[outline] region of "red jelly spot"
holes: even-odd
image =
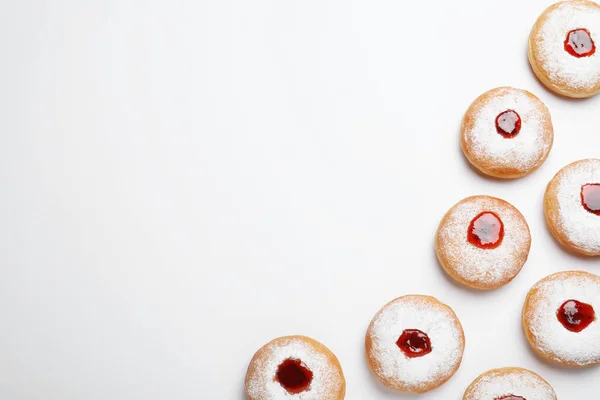
[[[483,249],[496,249],[501,243],[504,236],[504,227],[502,222],[498,215],[492,212],[482,212],[475,217],[471,222],[468,229],[467,240],[472,244]]]
[[[282,362],[278,367],[275,378],[288,393],[293,394],[297,394],[305,391],[309,389],[313,378],[313,374],[301,360],[289,358]]]
[[[578,58],[587,57],[591,56],[596,52],[596,47],[590,33],[587,29],[583,28],[579,28],[568,32],[566,39],[564,43],[564,49],[571,55]]]
[[[582,186],[581,192],[581,196],[582,206],[588,211],[593,214],[600,215],[600,184],[596,183],[592,184],[586,184]]]
[[[493,400],[526,400],[524,397],[512,395],[506,395],[508,396],[499,397]]]
[[[427,334],[419,330],[413,329],[405,329],[395,344],[402,350],[407,357],[412,358],[421,357],[427,355],[432,351],[430,339]]]
[[[519,115],[516,111],[512,110],[508,110],[503,112],[496,117],[495,123],[497,132],[505,138],[512,138],[516,136],[520,131],[521,127],[521,119]]]
[[[586,303],[583,303],[576,300],[568,300],[561,305],[557,311],[557,318],[567,330],[574,332],[580,332],[590,325],[595,319],[595,312],[592,306]]]

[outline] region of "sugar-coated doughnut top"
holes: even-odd
[[[520,368],[509,368],[488,371],[477,378],[465,393],[464,400],[556,400],[556,395],[551,386],[538,375],[530,371]]]
[[[560,81],[572,88],[581,89],[597,86],[600,82],[600,55],[595,49],[595,45],[600,44],[600,7],[590,1],[573,0],[561,2],[549,8],[544,22],[537,33],[531,37],[540,66],[552,81]]]
[[[569,300],[575,300],[590,306],[596,310],[600,310],[600,276],[580,271],[555,273],[537,282],[531,290],[532,295],[527,304],[524,314],[524,322],[534,338],[540,351],[545,355],[553,360],[574,365],[582,366],[600,363],[600,321],[595,317],[591,322],[587,320],[585,329],[568,329],[561,321],[558,314]]]
[[[455,315],[449,307],[432,298],[426,296],[410,295],[396,299],[382,308],[373,320],[367,334],[372,341],[371,355],[374,362],[375,373],[389,381],[396,382],[412,387],[421,385],[425,385],[445,377],[449,377],[456,369],[460,363],[464,347],[462,328]],[[431,351],[420,357],[411,357],[401,350],[397,344],[398,340],[406,330],[417,330],[427,335]]]

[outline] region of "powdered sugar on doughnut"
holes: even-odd
[[[475,196],[462,200],[450,210],[440,225],[437,241],[437,250],[440,256],[446,260],[446,267],[451,269],[463,280],[476,286],[495,287],[504,283],[513,278],[521,269],[527,258],[531,241],[529,229],[523,217],[517,209],[505,202],[489,196]],[[504,225],[504,237],[501,245],[493,249],[483,249],[469,243],[467,239],[467,233],[470,223],[476,216],[485,211],[490,211],[499,216]]]
[[[480,162],[492,162],[496,168],[512,168],[521,171],[528,171],[537,167],[548,156],[552,143],[552,135],[548,141],[548,132],[543,131],[551,124],[549,111],[541,101],[521,90],[508,87],[494,89],[486,94],[492,94],[479,107],[472,110],[475,114],[473,127],[463,132],[463,140],[471,149],[470,153],[472,157]],[[499,134],[496,127],[496,119],[499,115],[509,109],[517,112],[521,118],[521,131],[513,137],[506,138]]]
[[[463,333],[462,328],[453,312],[446,306],[428,297],[413,295],[401,297],[388,304],[375,316],[367,334],[372,338],[371,356],[375,361],[374,369],[376,374],[388,380],[412,387],[425,385],[451,376],[460,364],[464,348]],[[414,358],[407,357],[395,343],[405,329],[417,329],[427,334],[431,343],[432,352],[422,357]]]
[[[597,86],[600,82],[600,51],[588,57],[577,58],[565,51],[564,43],[570,31],[583,28],[588,29],[595,44],[600,46],[600,8],[591,6],[589,2],[581,1],[565,1],[560,3],[548,13],[547,19],[534,39],[538,57],[541,67],[552,81],[563,81],[573,88],[587,88]]]
[[[510,395],[519,396],[529,400],[556,400],[556,395],[552,387],[539,376],[525,369],[516,368],[509,371],[505,369],[491,370],[479,377],[469,389],[465,396],[464,400],[495,400],[504,396]]]
[[[255,366],[253,375],[248,377],[246,387],[248,395],[255,399],[266,400],[337,400],[342,384],[342,378],[336,366],[332,365],[328,358],[308,343],[298,339],[289,339],[283,338],[275,344],[271,342],[264,349],[264,356],[253,360]],[[289,358],[301,360],[314,374],[308,391],[297,394],[289,394],[275,379],[278,366],[284,361]]]
[[[590,159],[571,164],[561,170],[554,179],[559,179],[556,194],[558,205],[558,215],[552,222],[564,233],[571,244],[576,247],[590,253],[600,253],[600,216],[587,211],[583,206],[581,200],[582,185],[593,183],[600,183],[600,160],[594,159]]]
[[[558,309],[565,301],[573,299],[589,304],[600,314],[600,277],[592,274],[581,272],[575,274],[567,272],[561,272],[549,276],[537,283],[531,290],[537,293],[526,307],[525,321],[536,341],[539,350],[553,360],[581,366],[600,363],[600,323],[597,319],[581,332],[573,332],[564,328],[558,319],[556,314]]]

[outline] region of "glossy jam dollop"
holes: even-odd
[[[582,186],[581,193],[581,198],[582,206],[589,212],[600,216],[600,184],[595,183],[593,184],[586,184]]]
[[[508,396],[499,397],[493,400],[526,400],[524,397],[512,395],[506,395]]]
[[[595,312],[593,307],[589,304],[581,302],[577,300],[567,300],[561,305],[557,311],[557,318],[566,329],[572,332],[580,332],[589,326],[595,319]]]
[[[587,29],[583,28],[579,28],[568,32],[564,45],[565,50],[571,55],[578,58],[587,57],[591,56],[596,52],[596,47],[590,33]]]
[[[410,358],[422,357],[428,354],[432,351],[430,339],[429,339],[428,335],[421,331],[416,329],[405,329],[396,343],[406,356]]]
[[[504,227],[502,222],[498,215],[492,212],[487,211],[478,214],[471,222],[468,229],[467,240],[472,244],[483,249],[493,249],[498,247],[502,242],[504,235]]]
[[[289,358],[285,360],[278,366],[275,379],[285,390],[291,394],[296,394],[301,393],[309,389],[313,378],[313,374],[301,360]]]
[[[497,116],[495,122],[497,132],[505,138],[513,138],[520,132],[521,128],[521,119],[519,115],[516,111],[512,110],[506,110]]]

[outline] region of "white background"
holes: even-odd
[[[562,166],[577,159],[599,156],[600,97],[576,102],[552,95],[537,82],[527,64],[526,45],[530,28],[549,0],[442,1],[256,0],[5,0],[0,3],[0,399],[4,400],[68,400],[243,399],[244,370],[256,349],[281,335],[302,334],[316,338],[338,355],[346,374],[348,399],[458,399],[477,374],[494,367],[521,366],[535,370],[552,383],[561,399],[597,399],[600,369],[570,370],[548,365],[533,355],[520,328],[520,311],[526,292],[537,280],[553,272],[570,269],[600,272],[599,260],[568,255],[552,239],[543,221],[542,198],[546,183]],[[366,367],[363,343],[365,330],[375,312],[389,300],[407,293],[432,294],[453,307],[462,321],[468,340],[461,369],[444,387],[419,397],[394,393],[381,386]],[[434,255],[433,237],[444,211],[462,198],[474,194],[490,194],[511,201],[528,219],[533,239],[529,261],[514,282],[496,291],[480,293],[457,286],[444,275]],[[459,124],[465,109],[480,93],[505,84],[533,91],[551,108],[556,142],[548,160],[538,171],[522,179],[505,182],[482,177],[471,169],[459,149]]]

